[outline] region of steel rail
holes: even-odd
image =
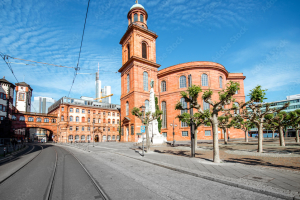
[[[84,170],[88,176],[91,180],[94,186],[98,192],[102,197],[103,200],[109,200],[111,199],[107,196],[109,195],[106,195],[104,191],[101,187],[96,181],[90,173],[82,163],[74,154],[63,147],[59,147],[62,148],[66,151],[70,153],[78,162]]]
[[[4,179],[0,182],[0,185],[15,174],[22,169],[32,161],[38,156],[39,156],[42,151],[43,151],[43,147],[40,145],[36,145],[39,146],[42,148],[40,152],[34,157],[30,160],[17,170]],[[24,155],[26,155],[25,153]]]
[[[52,197],[53,187],[55,179],[56,170],[57,166],[58,154],[55,148],[54,149],[54,145],[53,147],[55,152],[56,152],[56,156],[54,168],[50,179],[50,182],[47,189],[46,193],[44,197],[45,200],[50,200]]]

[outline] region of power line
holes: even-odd
[[[86,14],[84,26],[83,31],[81,42],[81,44],[79,54],[77,66],[75,69],[75,72],[73,80],[68,96],[69,97],[71,91],[75,81],[77,75],[77,71],[79,71],[80,70],[79,65],[80,58],[81,54],[81,52],[83,41],[85,30],[86,24],[88,13],[89,8],[90,0],[88,2],[88,4]]]
[[[0,55],[3,59],[7,65],[8,67],[11,71],[13,75],[17,81],[18,82],[19,82],[14,73],[12,68],[10,64],[11,63],[6,61],[10,61],[9,60],[8,56],[7,56],[0,52]]]
[[[18,58],[13,57],[11,56],[7,56],[13,59],[20,60],[24,61],[37,63],[45,65],[49,65],[57,67],[71,68],[75,68],[74,67],[70,67],[59,65],[52,64],[41,62],[29,60]],[[17,64],[23,64],[21,63],[14,63]],[[29,64],[24,64],[27,65]]]

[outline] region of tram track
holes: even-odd
[[[37,146],[41,147],[41,149],[39,153],[23,165],[17,170],[12,173],[8,176],[2,180],[0,182],[0,186],[3,183],[18,172],[26,166],[36,158],[40,155],[43,150],[43,147],[40,145],[34,145]],[[22,156],[26,155],[33,151],[34,148],[32,149],[28,152],[20,156]],[[15,158],[8,161],[14,161],[20,158],[19,157],[19,156]]]

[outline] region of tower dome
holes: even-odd
[[[128,20],[128,24],[129,26],[133,24],[139,25],[141,27],[148,29],[147,25],[147,21],[148,15],[145,9],[142,5],[138,3],[138,0],[136,0],[136,4],[133,5],[130,9],[127,16]]]

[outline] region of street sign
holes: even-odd
[[[136,135],[142,135],[142,133],[136,133]]]
[[[145,133],[145,126],[141,126],[141,133]]]

